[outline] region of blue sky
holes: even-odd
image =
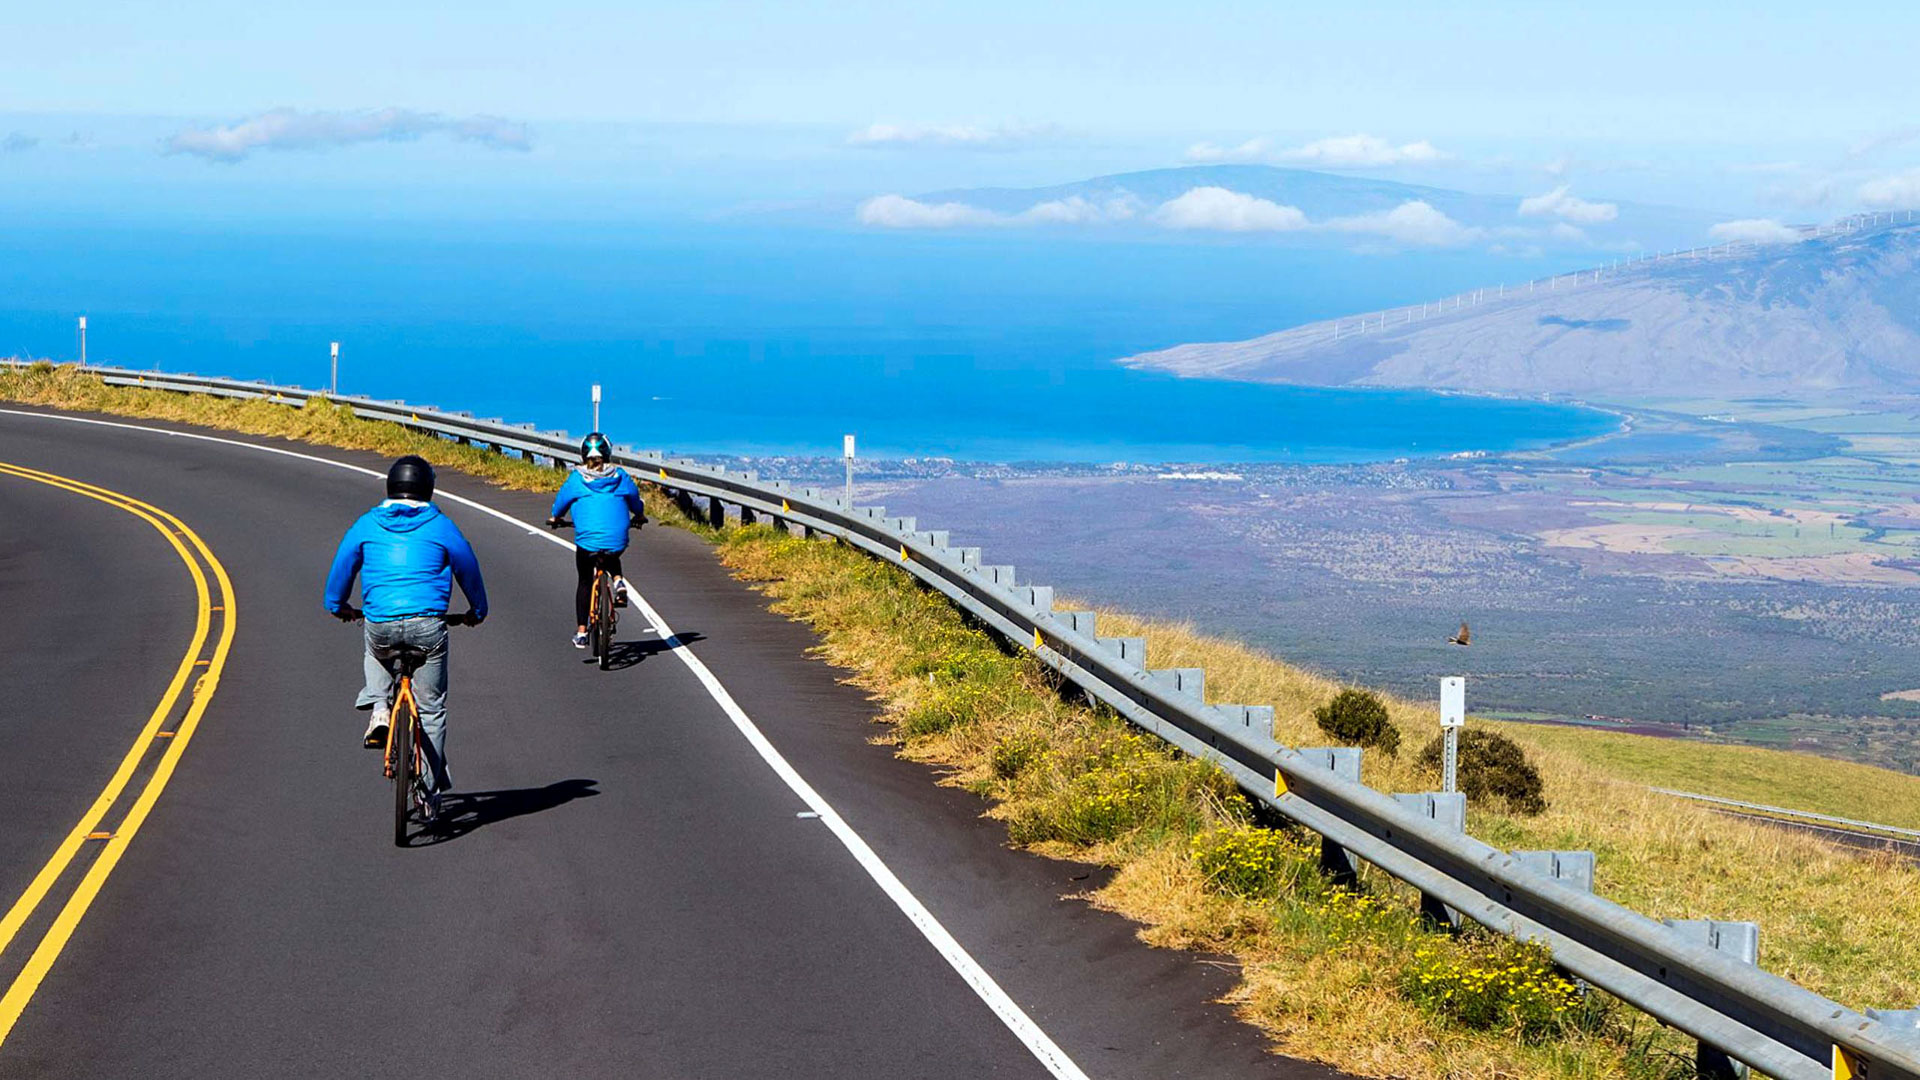
[[[995,184],[1038,184],[1198,160],[1243,160],[1322,167],[1479,191],[1539,195],[1565,184],[1577,195],[1701,206],[1735,215],[1804,220],[1920,198],[1920,70],[1909,55],[1920,34],[1920,6],[1870,3],[1328,3],[886,3],[846,0],[830,4],[350,0],[322,5],[228,0],[169,5],[125,1],[10,6],[7,62],[0,70],[0,201],[70,208],[125,206],[125,196],[211,212],[298,188],[318,199],[362,198],[401,214],[428,204],[506,205],[531,212],[561,198],[608,212],[635,204],[713,212],[737,204]]]

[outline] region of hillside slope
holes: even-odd
[[[1903,224],[1696,259],[1668,259],[1553,283],[1485,290],[1478,305],[1422,313],[1419,308],[1331,323],[1310,324],[1247,341],[1186,345],[1127,358],[1121,363],[1184,375],[1286,383],[1445,388],[1487,392],[1571,394],[1622,398],[1663,396],[1852,395],[1920,392],[1920,225]]]

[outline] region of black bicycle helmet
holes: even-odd
[[[427,501],[432,498],[435,487],[435,473],[430,463],[416,455],[406,455],[396,460],[389,470],[386,483],[387,497],[393,499],[407,499],[417,501]]]
[[[589,458],[598,457],[605,461],[610,461],[612,456],[612,447],[610,442],[604,434],[595,432],[586,436],[582,441],[580,448],[581,459],[583,463]]]

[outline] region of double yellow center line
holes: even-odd
[[[230,651],[235,629],[235,596],[229,575],[201,538],[175,516],[152,505],[105,488],[34,469],[0,462],[0,474],[45,484],[116,507],[148,523],[166,539],[188,569],[194,583],[198,608],[194,635],[166,691],[106,786],[10,909],[0,919],[0,960],[30,919],[46,904],[72,864],[88,851],[95,854],[15,978],[0,997],[0,1045],[4,1041],[165,788],[210,701]],[[103,825],[142,768],[151,765],[143,786],[117,822]],[[220,603],[214,604],[209,574],[218,587]]]

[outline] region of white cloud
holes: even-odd
[[[1439,247],[1462,246],[1482,236],[1482,230],[1464,226],[1423,200],[1409,200],[1389,211],[1338,219],[1328,223],[1328,227],[1341,231],[1376,235],[1404,244]]]
[[[1374,168],[1416,164],[1429,164],[1448,160],[1449,156],[1424,140],[1396,146],[1383,139],[1363,133],[1317,140],[1296,148],[1277,149],[1273,140],[1263,136],[1251,138],[1235,146],[1224,146],[1205,141],[1193,144],[1184,154],[1188,161],[1208,163],[1271,161],[1331,168]]]
[[[1879,178],[1863,183],[1858,190],[1858,200],[1871,207],[1904,209],[1920,207],[1920,169],[1910,169],[1905,172]]]
[[[1017,219],[1021,223],[1075,225],[1101,224],[1126,220],[1136,216],[1140,208],[1139,200],[1130,194],[1122,194],[1099,204],[1077,195],[1062,199],[1039,203],[1022,212]]]
[[[983,126],[970,124],[921,126],[875,123],[849,134],[845,140],[848,145],[870,148],[931,147],[982,150],[1010,150],[1058,137],[1058,129],[1050,125],[1004,124]]]
[[[1245,232],[1252,231],[1292,231],[1306,228],[1309,224],[1305,214],[1296,208],[1216,186],[1195,187],[1184,194],[1161,205],[1152,215],[1157,224],[1170,228]]]
[[[1773,219],[1741,219],[1715,224],[1708,231],[1713,240],[1767,244],[1778,243],[1795,243],[1805,238],[1802,233]]]
[[[866,200],[856,210],[856,218],[861,224],[885,228],[931,229],[965,227],[1076,226],[1102,225],[1127,220],[1137,215],[1140,208],[1139,200],[1130,194],[1122,193],[1099,203],[1077,195],[1036,204],[1017,214],[1006,214],[960,202],[929,203],[896,194],[883,195]]]
[[[1544,194],[1521,199],[1518,212],[1521,216],[1555,216],[1567,221],[1583,224],[1598,224],[1615,220],[1619,214],[1617,204],[1591,202],[1571,195],[1569,185],[1563,184]]]
[[[862,224],[887,228],[943,228],[1002,224],[1007,219],[988,210],[958,202],[930,204],[895,194],[886,194],[869,199],[860,205],[856,213],[857,220]]]
[[[1568,243],[1585,244],[1589,243],[1589,239],[1586,233],[1577,226],[1564,222],[1558,222],[1553,225],[1549,232],[1552,237],[1559,241]]]
[[[1395,147],[1385,139],[1363,133],[1320,139],[1297,148],[1282,151],[1276,155],[1278,160],[1334,168],[1366,168],[1435,163],[1445,160],[1449,157],[1424,139]]]
[[[238,162],[256,150],[322,149],[369,142],[414,140],[429,134],[442,134],[499,149],[523,151],[530,149],[530,133],[525,125],[491,116],[460,118],[396,108],[347,112],[301,112],[291,109],[275,109],[230,125],[183,130],[166,141],[163,148],[169,153],[183,153],[223,162]]]
[[[1205,141],[1190,146],[1185,155],[1187,160],[1205,163],[1246,162],[1263,160],[1270,155],[1272,145],[1270,140],[1264,137],[1254,137],[1234,147],[1224,147]]]
[[[1856,142],[1848,151],[1849,157],[1857,159],[1871,155],[1879,151],[1901,146],[1920,137],[1920,125],[1910,125],[1904,127],[1883,131]]]

